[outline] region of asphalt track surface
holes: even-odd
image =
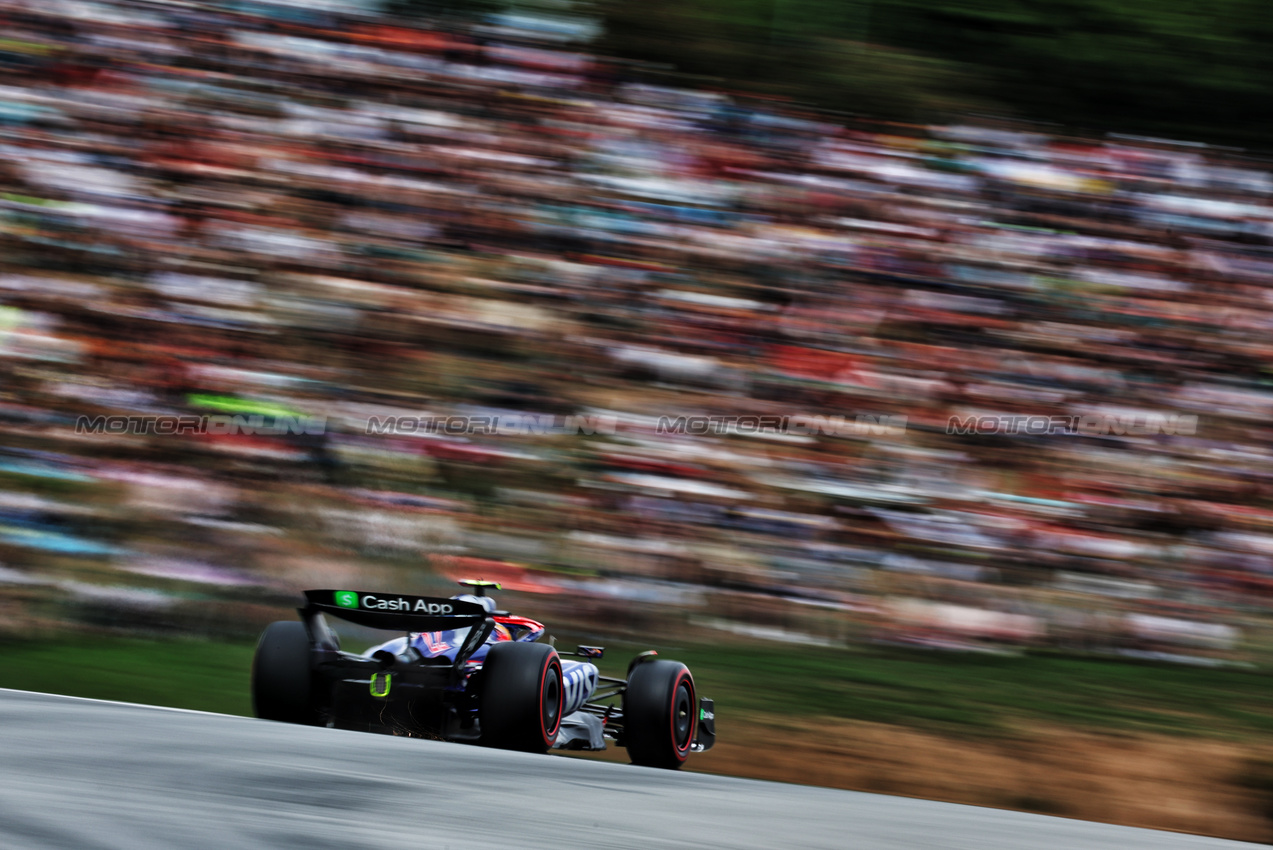
[[[294,726],[252,719],[0,689],[0,849],[65,848],[71,850],[183,850],[187,848],[345,850],[353,848],[419,850],[622,848],[663,848],[928,850],[932,848],[1027,850],[1223,848],[1259,847],[1215,839],[928,801],[654,769],[579,759],[510,753],[457,744]]]

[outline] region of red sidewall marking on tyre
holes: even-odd
[[[692,678],[686,669],[679,673],[671,691],[670,731],[676,758],[682,762],[686,760],[695,737],[697,718],[694,705],[695,697],[695,691]],[[684,749],[680,748],[677,742],[676,725],[676,704],[680,686],[682,681],[688,681],[688,685],[690,704],[689,710],[690,716],[690,726]]]
[[[550,746],[555,742],[562,718],[564,691],[560,683],[564,677],[562,677],[560,664],[554,657],[550,657],[542,670],[537,703],[537,709],[540,714],[540,727],[544,734],[545,743]],[[555,667],[558,671],[559,684],[558,691],[558,707],[555,725],[552,730],[544,730],[543,716],[544,698],[544,692],[549,670]]]

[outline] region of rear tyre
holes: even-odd
[[[310,663],[311,651],[308,634],[303,623],[294,621],[279,621],[270,624],[261,635],[254,657],[251,676],[251,687],[254,713],[259,718],[299,724],[312,725],[318,723],[318,714],[313,706],[312,679]]]
[[[695,686],[689,670],[683,663],[667,660],[656,660],[637,664],[630,674],[623,701],[623,737],[631,762],[638,765],[678,770],[684,764],[694,741],[697,719]]]
[[[550,645],[534,643],[503,642],[492,646],[482,664],[480,705],[481,740],[484,745],[505,749],[545,753],[555,741],[561,724],[564,692],[562,669],[559,657]]]

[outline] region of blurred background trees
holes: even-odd
[[[654,63],[842,111],[903,120],[934,119],[944,113],[982,111],[1060,123],[1078,130],[1134,132],[1261,147],[1267,146],[1273,126],[1269,105],[1273,98],[1273,12],[1257,0],[993,0],[601,0],[596,7],[605,24],[600,52]]]

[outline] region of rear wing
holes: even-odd
[[[301,610],[302,617],[308,621],[310,615],[320,612],[334,616],[355,624],[388,631],[425,632],[451,630],[480,625],[485,622],[488,613],[480,604],[460,600],[389,593],[324,589],[305,591],[306,607]]]

